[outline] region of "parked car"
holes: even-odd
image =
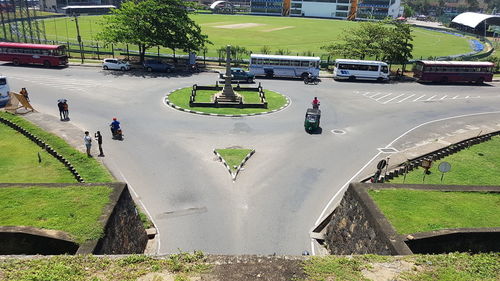
[[[149,72],[157,71],[160,72],[171,72],[175,70],[175,66],[171,64],[165,63],[161,61],[157,60],[145,60],[143,64],[145,70],[146,70]]]
[[[102,68],[105,70],[109,70],[107,69],[114,70],[120,70],[124,71],[129,70],[131,69],[130,64],[121,60],[112,58],[108,58],[103,60],[103,63]]]
[[[256,76],[252,73],[244,70],[240,68],[231,68],[232,81],[245,81],[249,83],[252,83],[255,77]],[[223,79],[224,79],[224,74],[226,73],[220,73],[220,78]]]

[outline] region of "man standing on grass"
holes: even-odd
[[[92,139],[89,135],[89,132],[87,131],[85,131],[84,141],[86,148],[86,150],[88,157],[92,157],[90,152],[91,148],[91,145]]]

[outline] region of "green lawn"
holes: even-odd
[[[37,182],[52,183],[69,183],[76,182],[76,180],[69,170],[59,161],[23,135],[0,122],[0,151],[3,151],[0,155],[0,182],[7,183],[33,183]],[[38,157],[39,152],[42,160],[39,164]]]
[[[253,150],[249,149],[237,149],[234,148],[230,149],[217,149],[215,150],[219,153],[229,166],[234,173],[236,171],[235,167],[239,166],[247,155]]]
[[[273,53],[280,49],[287,50],[293,55],[302,54],[306,52],[310,52],[317,56],[325,54],[321,47],[337,40],[343,31],[354,27],[360,23],[350,21],[287,17],[256,16],[240,15],[225,15],[195,14],[190,16],[197,22],[213,44],[208,46],[208,56],[218,56],[215,50],[228,44],[243,46],[255,53],[260,53],[260,49],[265,45],[269,47]],[[419,28],[414,28],[414,49],[413,54],[414,58],[434,56],[443,56],[470,52],[471,48],[465,38]],[[48,40],[55,40],[76,42],[76,23],[69,18],[45,19],[45,27]],[[87,46],[101,28],[101,16],[81,16],[79,20],[80,33]],[[161,50],[165,53],[171,53],[171,50]],[[151,52],[156,53],[158,49],[154,48]],[[237,25],[230,29],[231,25]],[[136,49],[134,46],[129,49]]]
[[[0,225],[5,226],[31,226],[40,228],[58,230],[67,232],[79,243],[89,240],[99,238],[103,233],[103,227],[98,221],[102,213],[104,207],[109,201],[109,196],[113,189],[103,186],[73,186],[71,187],[57,188],[41,187],[15,188],[17,187],[0,188]]]
[[[448,192],[421,190],[400,189],[371,189],[368,192],[382,212],[400,234],[405,234],[437,230],[447,228],[467,228],[490,227],[500,227],[500,222],[499,218],[500,210],[500,194],[496,193],[462,192]]]
[[[469,185],[500,185],[500,136],[495,136],[489,141],[475,145],[435,162],[430,170],[431,174],[425,176],[425,184]],[[406,178],[405,183],[412,184],[422,183],[424,169],[420,168],[408,173]],[[438,169],[438,164],[444,161],[451,163],[451,171],[445,174],[441,184],[441,173]],[[392,183],[403,183],[403,175],[389,181]]]
[[[188,87],[173,92],[168,96],[169,100],[177,106],[188,109],[201,112],[223,114],[247,114],[263,112],[267,112],[281,107],[286,104],[286,98],[282,95],[269,90],[264,90],[268,105],[268,109],[260,108],[218,108],[196,107],[189,107],[189,100],[192,88]],[[242,95],[245,102],[252,103],[256,103],[261,102],[257,92],[253,92],[239,91],[238,93]],[[197,92],[196,101],[203,102],[209,102],[211,99],[211,95],[215,94],[217,91],[201,90]]]
[[[62,139],[55,135],[45,131],[21,117],[4,112],[0,112],[0,116],[13,122],[19,125],[28,131],[37,136],[44,141],[67,159],[68,159],[82,177],[87,182],[112,182],[113,178],[107,169],[100,163],[96,159],[87,157],[87,155],[73,148]]]

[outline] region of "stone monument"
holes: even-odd
[[[225,78],[223,90],[215,95],[215,101],[219,103],[239,103],[242,101],[242,97],[237,93],[234,90],[231,83],[232,79],[231,70],[231,60],[230,56],[231,54],[230,49],[231,45],[227,45],[226,52],[226,72],[224,78]]]

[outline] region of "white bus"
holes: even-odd
[[[279,77],[298,77],[305,78],[310,73],[315,77],[319,77],[320,57],[292,56],[273,55],[255,54],[251,54],[249,70],[256,76]]]
[[[9,99],[9,93],[10,89],[8,84],[7,82],[7,78],[4,76],[0,76],[0,107],[3,107],[8,103]]]
[[[388,67],[387,63],[378,61],[355,60],[345,59],[335,59],[335,65],[333,74],[335,79],[347,79],[351,81],[358,79],[365,79],[381,81],[387,81],[389,78],[389,74]]]

